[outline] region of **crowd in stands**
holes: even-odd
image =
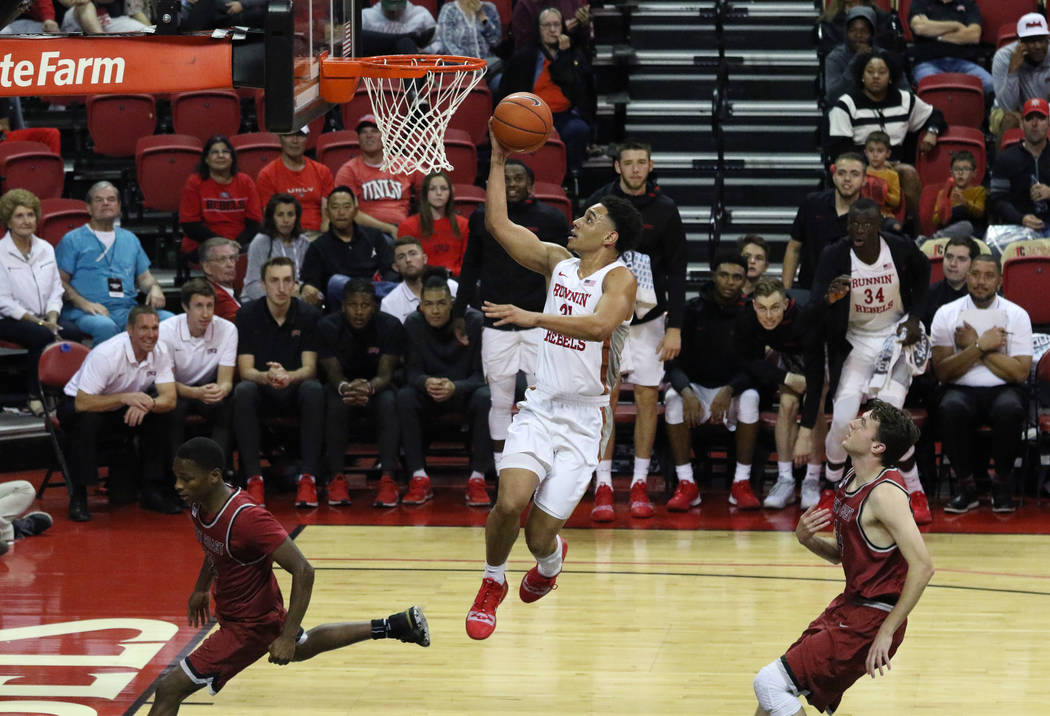
[[[648,258],[656,301],[633,316],[622,371],[633,395],[634,461],[629,502],[633,518],[654,514],[647,486],[662,406],[676,486],[666,509],[684,512],[702,501],[693,471],[692,430],[722,424],[733,434],[730,504],[744,510],[818,505],[845,473],[843,441],[866,398],[921,408],[925,443],[941,440],[958,484],[946,511],[960,513],[976,508],[988,473],[996,512],[1014,510],[1014,463],[1020,451],[1034,349],[1032,323],[1024,308],[1002,296],[1003,266],[975,236],[1001,251],[1005,241],[1050,236],[1050,160],[1044,64],[1050,35],[1043,15],[1025,15],[1016,22],[1017,39],[989,56],[980,54],[981,14],[973,0],[913,2],[907,19],[916,43],[906,47],[892,16],[866,2],[832,1],[819,23],[827,117],[824,149],[832,187],[807,196],[794,221],[779,280],[769,277],[770,245],[753,234],[711,260],[711,279],[686,300],[686,235],[677,206],[656,184],[650,146],[631,140],[616,146],[611,181],[580,202],[579,212],[610,194],[628,199],[645,219],[639,252]],[[55,338],[93,343],[93,349],[65,390],[57,410],[72,458],[70,518],[90,520],[86,496],[107,437],[137,435],[142,477],[110,469],[108,497],[164,512],[180,510],[166,459],[188,430],[205,430],[225,448],[236,447],[238,479],[258,503],[266,500],[264,434],[278,429],[298,435],[296,506],[351,503],[345,464],[348,441],[374,441],[379,447],[377,507],[423,503],[433,496],[424,447],[436,430],[468,426],[471,438],[467,504],[488,505],[485,477],[499,466],[520,378],[534,375],[540,330],[495,325],[476,310],[483,301],[543,309],[543,279],[516,264],[485,228],[485,206],[461,215],[451,175],[438,171],[416,181],[381,169],[385,149],[374,115],[365,113],[354,124],[360,151],[334,170],[306,155],[309,128],[280,136],[280,154],[253,178],[240,169],[232,140],[219,134],[205,141],[196,170],[186,180],[179,211],[184,271],[179,315],[172,316],[138,237],[119,226],[121,193],[106,181],[87,192],[88,223],[67,233],[55,247],[35,235],[42,216],[39,198],[17,188],[0,197],[0,339],[26,346],[33,362]],[[502,72],[489,78],[496,95],[533,90],[549,103],[572,170],[584,162],[595,121],[589,10],[575,0],[547,3],[517,0],[509,48],[503,47],[497,6],[475,0],[449,0],[435,18],[408,0],[382,0],[364,11],[366,41],[420,51],[503,56]],[[923,177],[922,164],[954,127],[914,83],[947,70],[976,75],[991,113],[981,127],[993,136],[994,163],[981,148],[952,150],[945,177]],[[512,158],[505,171],[509,218],[549,242],[564,244],[571,227],[561,211],[535,196],[534,169]],[[778,478],[763,500],[751,477],[765,411],[773,411]],[[900,462],[917,522],[931,521],[917,451],[909,451]],[[611,441],[596,473],[593,521],[614,518]],[[943,280],[931,282],[930,255],[940,259]],[[986,452],[975,438],[982,427],[991,434]],[[225,6],[231,15],[251,9],[236,1]],[[794,466],[806,470],[798,495]],[[999,144],[1013,130],[1021,141]]]

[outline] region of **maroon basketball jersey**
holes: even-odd
[[[288,537],[286,531],[267,510],[254,504],[246,493],[237,488],[215,516],[203,515],[199,505],[193,504],[191,515],[197,537],[215,571],[213,591],[218,618],[242,621],[258,620],[277,610],[283,610],[283,599],[273,571],[273,553]]]
[[[846,578],[845,598],[858,599],[895,603],[902,589],[909,566],[895,544],[888,547],[880,547],[871,543],[861,527],[860,520],[867,498],[873,489],[880,484],[889,483],[907,493],[903,480],[896,469],[885,469],[876,479],[864,486],[850,491],[849,487],[854,475],[852,469],[840,483],[834,501],[834,524],[836,537]]]

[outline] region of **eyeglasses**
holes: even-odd
[[[552,22],[542,23],[538,26],[541,28],[548,29],[559,29],[562,27],[562,23],[559,21],[557,22]]]
[[[208,262],[215,263],[235,263],[237,259],[237,255],[230,255],[226,256],[209,257]]]

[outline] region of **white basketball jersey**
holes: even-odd
[[[537,387],[544,392],[565,397],[584,398],[606,396],[619,375],[621,351],[629,331],[629,323],[625,320],[606,341],[589,341],[564,335],[556,331],[542,329],[537,370]],[[580,258],[569,258],[557,264],[551,276],[543,313],[554,315],[577,316],[595,314],[595,308],[603,294],[603,281],[608,272],[615,268],[627,266],[618,259],[582,279],[579,275]]]
[[[854,338],[862,339],[882,339],[895,330],[896,325],[905,314],[900,289],[900,279],[888,245],[880,236],[881,249],[877,261],[870,265],[863,262],[851,250],[851,277],[850,310],[847,337],[852,343]]]

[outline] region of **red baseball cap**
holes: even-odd
[[[1044,117],[1050,117],[1050,104],[1044,99],[1036,97],[1028,99],[1023,106],[1022,113],[1022,117],[1026,117],[1030,114],[1035,113],[1040,114]]]

